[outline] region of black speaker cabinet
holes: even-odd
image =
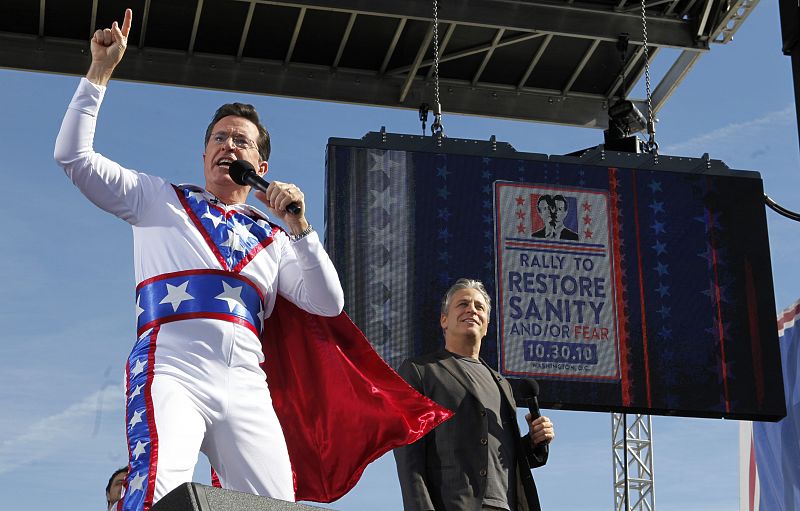
[[[152,507],[150,511],[316,511],[322,508],[253,495],[194,483],[184,483],[173,490],[161,499]]]

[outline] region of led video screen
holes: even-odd
[[[459,276],[482,280],[492,298],[491,324],[480,354],[509,379],[534,378],[540,383],[540,402],[549,408],[777,420],[785,414],[762,183],[758,172],[730,170],[720,162],[662,156],[656,165],[648,155],[604,154],[593,158],[522,153],[503,143],[444,139],[440,146],[431,138],[371,133],[362,140],[330,139],[327,158],[326,243],[345,287],[347,311],[386,362],[396,369],[406,357],[439,350],[444,346],[439,324],[440,297]]]

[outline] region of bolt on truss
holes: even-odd
[[[612,413],[612,439],[614,474],[614,511],[655,511],[655,495],[654,488],[653,465],[652,421],[650,415],[632,415],[617,413]]]

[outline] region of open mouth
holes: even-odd
[[[217,166],[229,168],[232,163],[234,160],[230,158],[220,158],[216,163]]]

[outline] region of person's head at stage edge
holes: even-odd
[[[477,359],[479,355],[481,343],[487,332],[491,307],[490,298],[483,284],[477,280],[463,278],[456,281],[448,290],[443,298],[440,319],[440,324],[445,340],[445,348],[449,351],[456,354]]]
[[[128,472],[128,467],[126,466],[118,469],[112,474],[108,481],[106,488],[106,492],[107,508],[121,499],[124,482]]]
[[[215,113],[205,133],[203,161],[204,165],[205,188],[227,204],[241,203],[245,201],[251,187],[236,184],[229,175],[229,165],[236,160],[244,160],[252,164],[257,174],[263,177],[268,171],[268,160],[271,149],[269,133],[261,123],[257,112],[251,104],[231,103],[221,106]]]

